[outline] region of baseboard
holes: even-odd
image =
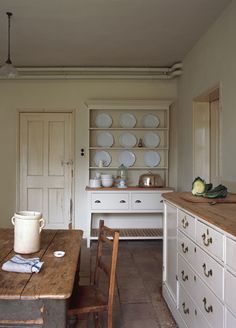
[[[173,316],[175,320],[178,325],[179,328],[188,328],[180,315],[179,310],[178,312],[177,306],[171,295],[168,290],[168,289],[164,283],[163,284],[162,289],[162,293],[163,297],[165,300],[167,304],[169,309]]]

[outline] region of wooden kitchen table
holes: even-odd
[[[7,272],[1,269],[3,263],[16,254],[13,249],[14,231],[11,229],[0,229],[0,327],[17,327],[26,325],[32,327],[47,327],[54,328],[66,327],[66,315],[68,303],[72,293],[74,284],[78,278],[78,268],[82,236],[82,231],[78,230],[43,230],[41,236],[41,248],[39,252],[29,255],[21,255],[24,257],[39,257],[44,263],[40,272],[31,274]],[[65,251],[65,256],[60,258],[54,257],[53,252],[57,250],[61,250]]]

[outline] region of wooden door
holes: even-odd
[[[33,210],[42,212],[43,216],[46,221],[46,228],[67,228],[72,220],[72,183],[73,169],[72,146],[72,113],[20,113],[20,196],[19,198],[20,210]]]

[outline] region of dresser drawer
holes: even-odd
[[[178,232],[178,253],[181,254],[186,261],[193,266],[195,261],[195,251],[196,247],[194,243],[187,237],[182,233],[179,230]]]
[[[193,296],[197,306],[198,306],[201,311],[206,319],[212,327],[216,328],[220,328],[224,327],[224,307],[223,305],[215,295],[207,286],[202,280],[202,279],[197,276],[196,277]]]
[[[183,319],[185,322],[188,328],[210,328],[210,326],[202,314],[198,309],[188,294],[187,294],[182,286],[180,286],[179,295],[179,310]]]
[[[163,199],[160,193],[150,193],[146,192],[144,193],[135,193],[131,194],[131,209],[134,210],[158,210],[163,211]]]
[[[196,230],[196,238],[199,245],[217,257],[222,261],[223,261],[223,236],[222,234],[203,223],[199,221],[197,221]]]
[[[91,196],[91,206],[92,210],[101,210],[105,212],[105,211],[110,210],[127,210],[129,207],[129,194],[127,193],[92,193]]]
[[[194,239],[195,237],[195,218],[183,211],[179,209],[178,212],[178,228],[185,233]]]
[[[193,264],[193,266],[196,271],[205,282],[214,292],[222,301],[223,299],[223,274],[224,270],[222,266],[218,263],[209,255],[205,252],[199,247],[197,245],[196,250],[195,257],[195,261]]]
[[[228,271],[226,271],[225,278],[225,301],[227,305],[231,310],[236,317],[236,314],[236,277]]]
[[[236,250],[236,241],[232,239],[227,237],[226,240],[226,264],[230,267],[236,272],[236,262],[235,258]]]

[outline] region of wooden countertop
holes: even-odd
[[[172,193],[167,193],[163,194],[163,198],[177,206],[182,208],[190,212],[194,215],[199,217],[212,224],[236,237],[236,203],[217,203],[213,205],[210,203],[198,203],[196,202],[194,203],[186,200],[182,197],[185,197],[187,193],[185,192],[174,192]]]
[[[110,187],[90,188],[92,187],[87,186],[85,190],[88,191],[136,191],[155,191],[153,190],[159,191],[164,190],[168,190],[172,191],[173,189],[174,188],[166,187],[145,187],[131,186],[126,188]]]

